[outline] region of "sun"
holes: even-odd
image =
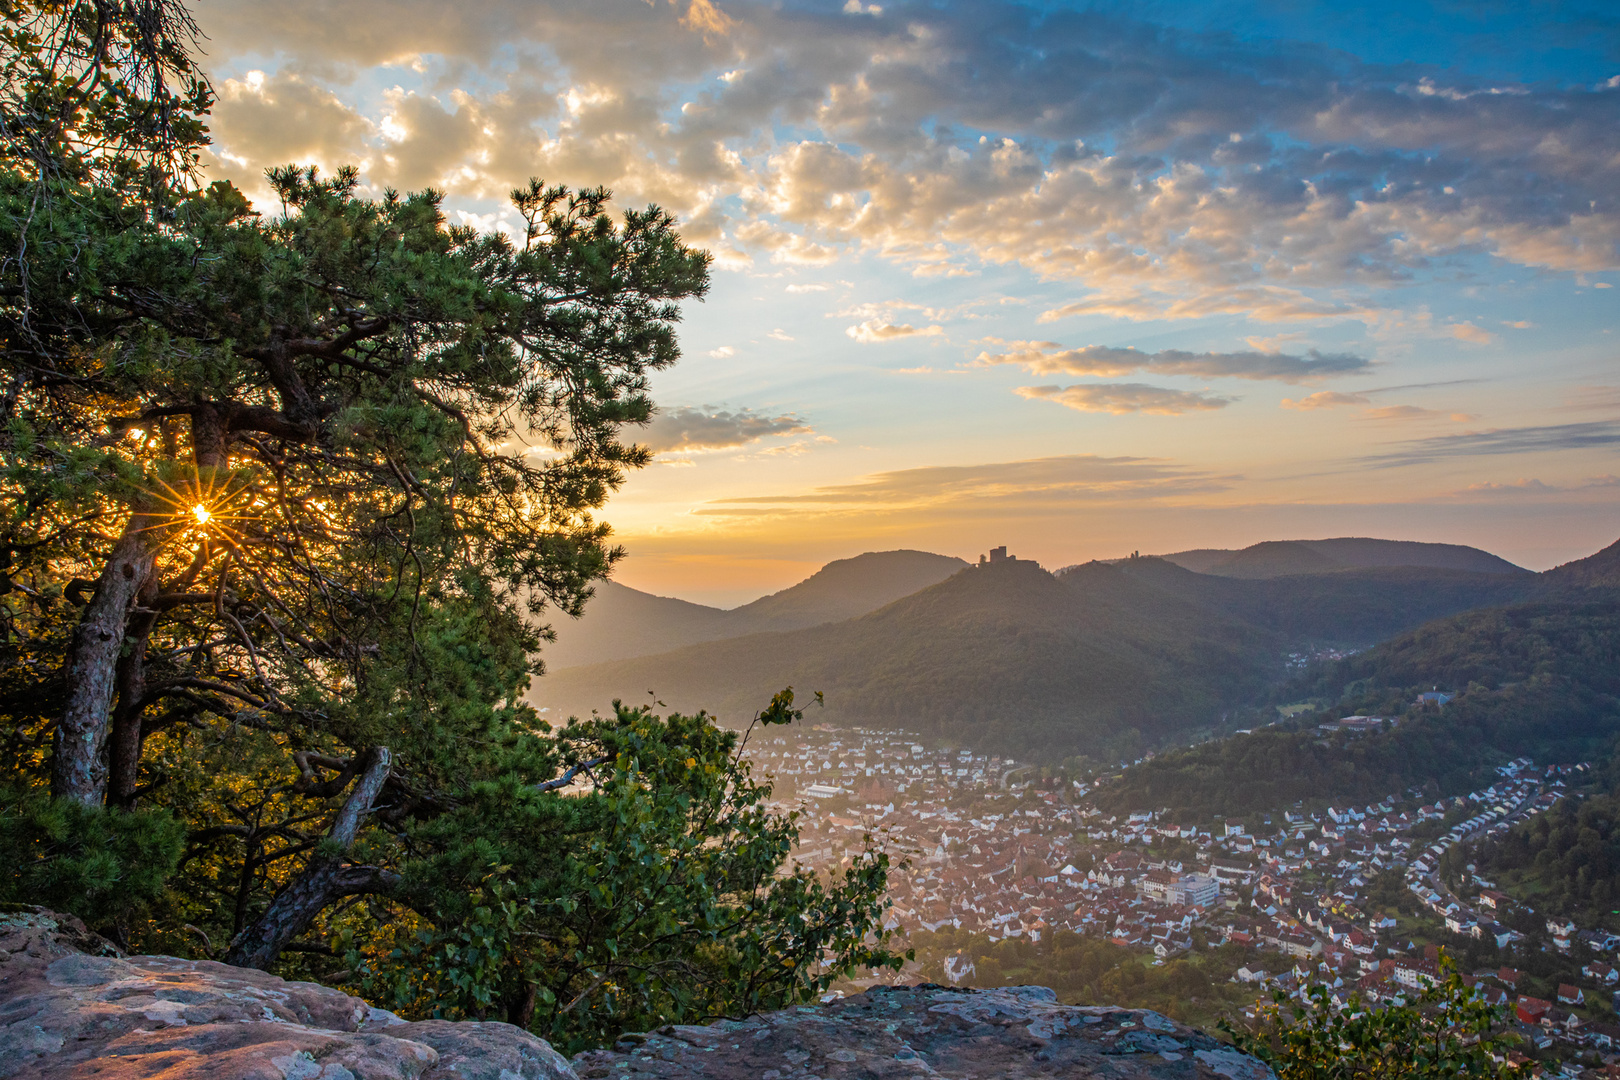
[[[187,543],[189,539],[209,538],[209,542],[233,545],[244,540],[237,527],[259,516],[253,512],[250,479],[239,471],[218,475],[211,469],[205,474],[194,472],[192,477],[172,483],[158,475],[150,476],[148,492],[156,505],[154,519],[147,528],[159,530],[164,543]]]

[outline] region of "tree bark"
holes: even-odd
[[[126,636],[128,645],[119,660],[116,678],[116,704],[113,710],[110,742],[107,804],[125,810],[134,810],[142,746],[142,717],[146,686],[145,659],[151,633],[157,621],[158,611],[142,610],[130,619]],[[157,576],[152,574],[137,599],[138,607],[147,608],[154,600],[158,591]]]
[[[397,875],[377,867],[352,865],[338,854],[313,857],[308,865],[276,894],[266,912],[234,939],[224,961],[228,964],[265,970],[275,962],[282,950],[309,927],[322,910],[345,897],[362,893],[387,893],[398,883]],[[327,836],[344,854],[352,846],[360,825],[387,780],[391,766],[391,752],[384,746],[371,750],[365,767]]]
[[[108,775],[106,749],[119,664],[132,607],[154,572],[157,540],[154,530],[162,525],[153,515],[136,513],[115,546],[72,638],[67,665],[68,701],[54,735],[51,790],[56,797],[72,799],[87,805],[101,805],[105,798]]]

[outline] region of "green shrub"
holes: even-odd
[[[1305,1001],[1293,1003],[1279,991],[1253,1031],[1240,1030],[1224,1019],[1218,1026],[1234,1039],[1236,1046],[1268,1063],[1280,1080],[1436,1080],[1456,1078],[1517,1077],[1521,1071],[1507,1059],[1508,1049],[1518,1039],[1505,1030],[1505,1010],[1485,1003],[1462,979],[1451,960],[1442,954],[1439,980],[1409,994],[1407,1001],[1375,1007],[1353,994],[1343,1005],[1335,1003],[1327,986],[1310,986]]]
[[[125,812],[85,806],[69,799],[51,800],[43,791],[9,788],[0,792],[0,901],[35,904],[78,916],[94,927],[108,929],[121,925],[157,896],[176,869],[185,843],[185,827],[173,815],[160,809]]]

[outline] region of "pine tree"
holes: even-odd
[[[532,1024],[564,1040],[604,1039],[625,1025],[726,1014],[802,999],[854,964],[891,964],[876,930],[885,864],[873,855],[832,884],[783,871],[795,826],[763,810],[765,794],[713,720],[626,710],[552,732],[521,699],[546,638],[545,611],[575,615],[622,554],[596,511],[648,453],[631,436],[652,414],[648,376],[677,361],[679,304],[707,291],[709,255],[682,244],[672,217],[655,207],[611,216],[609,193],[530,183],[512,196],[526,226],[517,238],[449,225],[436,191],[363,197],[354,170],[273,169],[279,211],[259,214],[230,184],[193,182],[209,90],[186,53],[187,17],[163,0],[86,0],[5,7],[0,49],[0,249],[18,254],[0,266],[0,692],[8,768],[0,803],[6,898],[68,904],[133,945],[303,973],[338,942],[378,990],[417,1001],[390,960],[365,942],[428,943],[434,1003]],[[484,938],[492,901],[515,921],[495,967],[452,943]],[[789,695],[762,714],[762,723],[796,717]]]

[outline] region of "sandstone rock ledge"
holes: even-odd
[[[86,1077],[120,1080],[639,1080],[839,1080],[861,1078],[1185,1078],[1271,1080],[1260,1063],[1150,1011],[1059,1006],[1050,991],[1032,986],[975,992],[938,987],[881,988],[848,1000],[704,1026],[678,1026],[622,1039],[614,1049],[588,1052],[569,1062],[540,1039],[508,1024],[434,1021],[412,1023],[335,990],[214,963],[155,956],[122,957],[73,918],[39,911],[0,915],[0,1080],[63,1080]]]
[[[581,1080],[657,1077],[672,1080],[871,1080],[942,1078],[1017,1080],[1040,1078],[1225,1078],[1229,1080],[1276,1080],[1257,1060],[1151,1011],[1059,1005],[1046,987],[1014,987],[980,991],[924,985],[912,987],[878,987],[858,996],[815,1008],[796,1008],[739,1021],[722,1021],[706,1026],[676,1026],[621,1040],[613,1050],[591,1051],[572,1059]]]

